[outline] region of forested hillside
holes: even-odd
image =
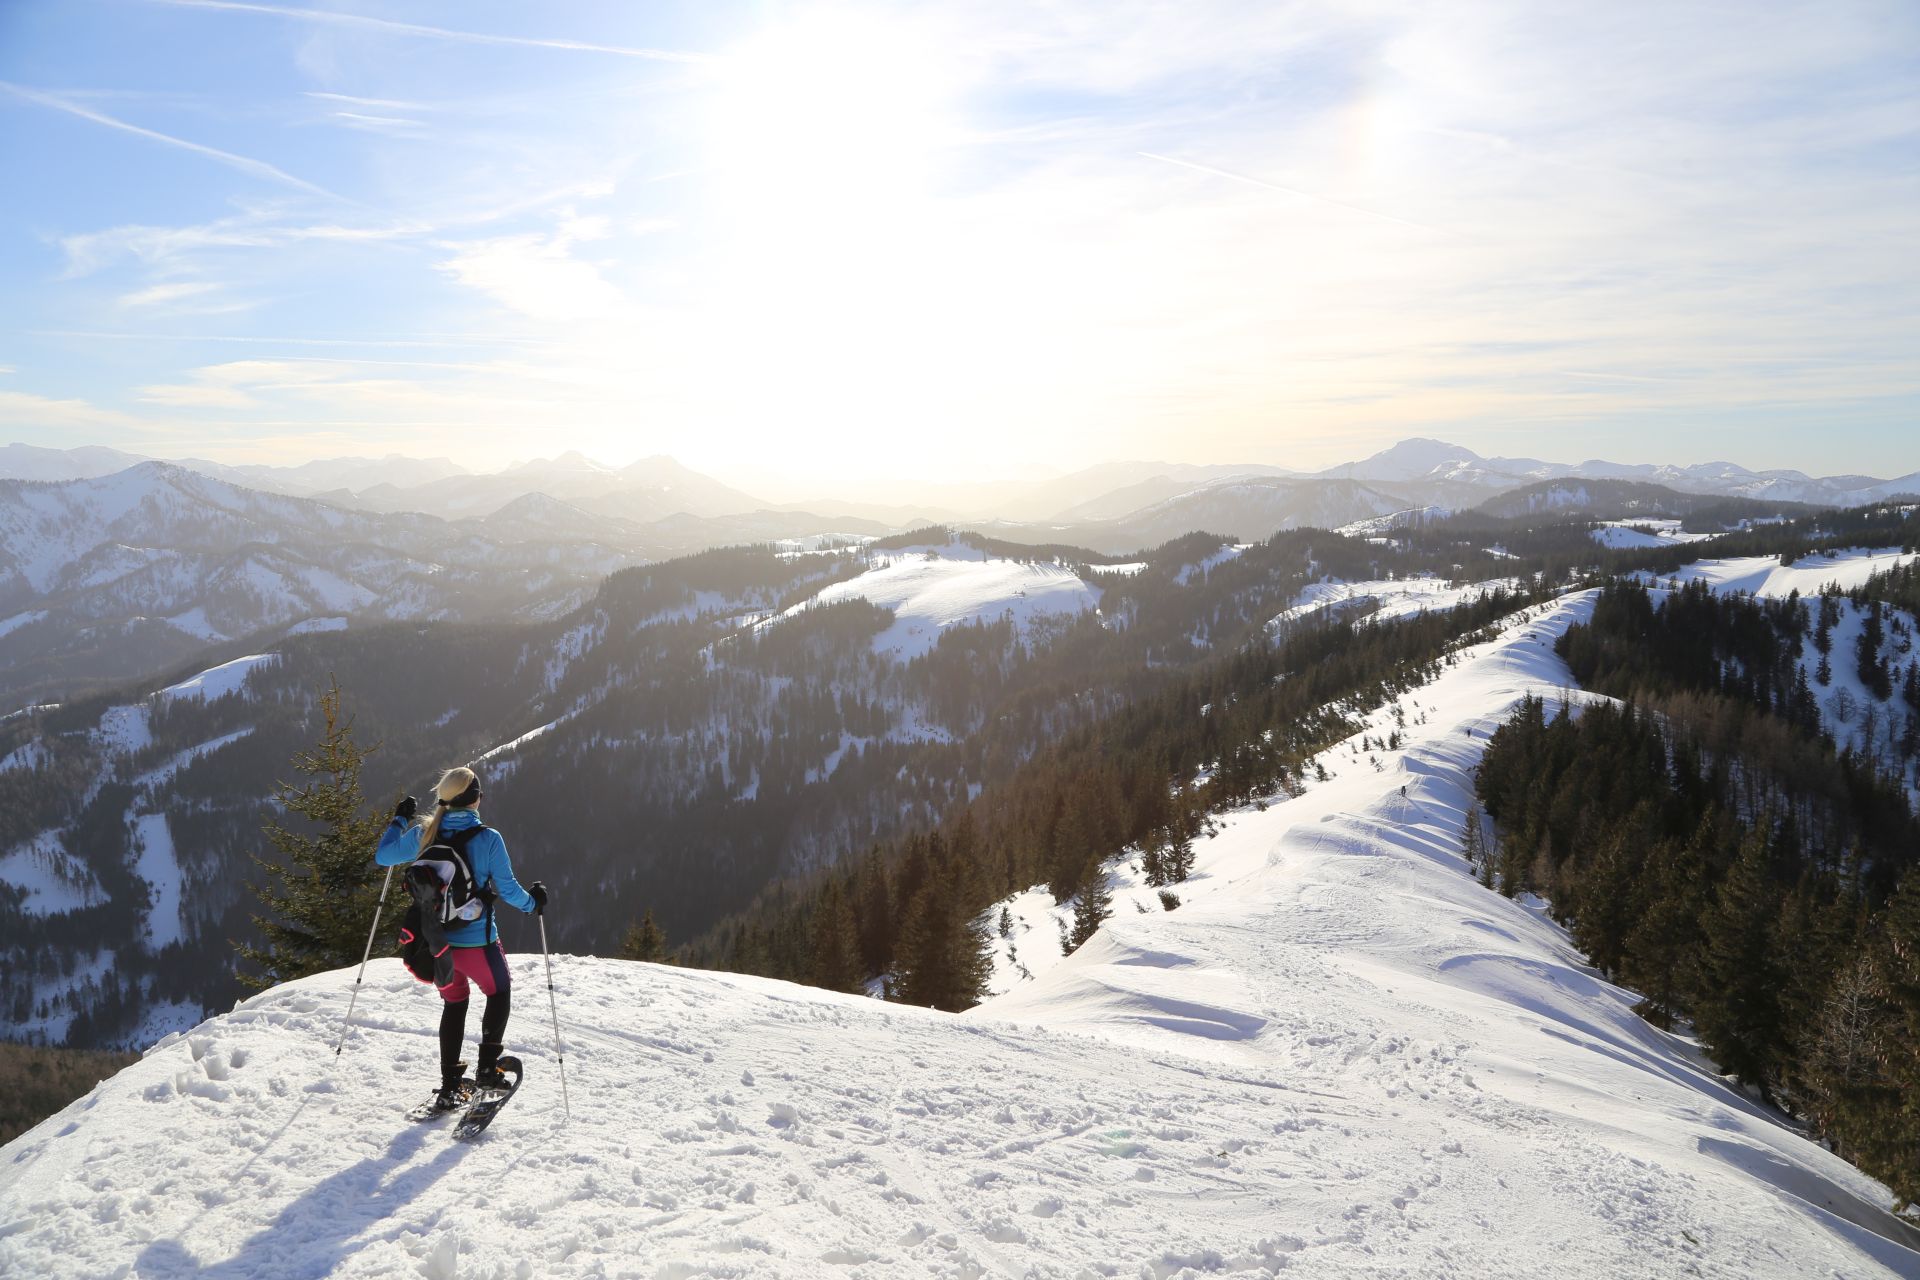
[[[1168,688],[1184,672],[1253,644],[1311,580],[1415,573],[1430,560],[1320,531],[1243,547],[1195,534],[1109,570],[1089,553],[950,539],[936,529],[868,548],[764,547],[719,551],[612,575],[586,607],[548,624],[409,623],[298,635],[204,674],[187,669],[158,693],[139,689],[37,709],[0,723],[0,785],[6,873],[0,899],[11,1035],[97,1044],[132,1041],[233,998],[231,941],[249,939],[260,831],[293,756],[316,739],[316,693],[337,679],[359,742],[378,748],[363,776],[370,808],[425,789],[442,767],[475,761],[489,780],[486,818],[502,829],[523,875],[545,879],[568,908],[552,922],[568,947],[610,953],[647,911],[675,942],[696,937],[777,879],[828,866],[910,829],[925,829],[1007,779],[1050,744]],[[510,946],[525,942],[526,921],[504,920]]]

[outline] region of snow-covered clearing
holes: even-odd
[[[1685,532],[1679,519],[1645,519],[1604,522],[1589,532],[1596,543],[1610,549],[1641,549],[1672,546],[1705,540],[1715,535]]]
[[[1221,565],[1240,557],[1247,548],[1245,544],[1223,544],[1220,548],[1197,563],[1184,565],[1176,576],[1176,581],[1181,585],[1186,585],[1196,577],[1204,577]]]
[[[501,757],[510,755],[517,749],[549,732],[572,718],[574,713],[569,713],[532,729],[506,742],[489,749],[476,758],[476,763],[495,761]]]
[[[863,546],[875,540],[875,535],[823,533],[798,537],[777,539],[772,543],[777,557],[785,559]]]
[[[0,619],[0,637],[4,637],[13,631],[44,619],[48,614],[43,610],[34,610],[13,615],[4,619]]]
[[[48,755],[44,746],[37,739],[27,741],[6,754],[0,761],[0,773],[16,770],[31,770],[39,767],[47,761]]]
[[[781,617],[791,617],[810,607],[861,598],[894,612],[894,622],[873,639],[874,650],[902,663],[929,652],[947,627],[993,621],[1008,617],[1023,631],[1041,617],[1071,615],[1097,608],[1100,593],[1065,566],[989,557],[964,543],[938,548],[915,548],[873,555],[871,568],[851,579],[828,586],[807,602],[787,610]]]
[[[1597,978],[1538,909],[1479,888],[1459,859],[1459,832],[1484,738],[1524,694],[1558,697],[1568,678],[1550,643],[1592,605],[1587,594],[1536,609],[1371,720],[1370,736],[1401,728],[1406,745],[1392,753],[1344,743],[1323,757],[1331,776],[1294,799],[1222,817],[1176,912],[1121,910],[1091,943],[1012,992],[958,1017],[744,977],[564,956],[554,961],[575,1115],[564,1125],[543,1001],[523,999],[507,1038],[528,1063],[528,1085],[480,1144],[453,1145],[442,1125],[406,1125],[400,1114],[431,1088],[438,1001],[389,959],[373,964],[344,1060],[328,1061],[354,979],[344,970],[273,989],[175,1039],[7,1147],[0,1165],[0,1273],[53,1277],[427,1276],[850,1277],[1182,1275],[1704,1277],[1909,1276],[1920,1273],[1919,1237],[1888,1214],[1886,1190],[1795,1134],[1716,1075],[1691,1046],[1633,1015],[1634,996]],[[511,960],[523,992],[543,981],[538,956]]]
[[[1103,564],[1090,564],[1085,567],[1094,574],[1109,576],[1136,576],[1147,568],[1147,562],[1134,562]]]
[[[162,698],[183,697],[205,700],[210,700],[239,691],[256,668],[279,661],[277,654],[258,654],[240,657],[216,666],[178,683],[160,690],[157,696]]]
[[[188,611],[162,619],[166,623],[187,634],[206,642],[215,643],[226,640],[228,636],[210,623],[204,606],[196,606]]]
[[[1442,506],[1428,505],[1362,519],[1340,526],[1332,531],[1343,536],[1373,540],[1403,529],[1445,519],[1452,514],[1451,509]]]
[[[131,754],[151,745],[152,737],[148,706],[142,703],[112,707],[104,712],[98,725],[92,732],[95,742],[102,751],[110,755]]]
[[[1776,557],[1753,557],[1698,561],[1666,575],[1641,574],[1641,580],[1657,584],[1705,581],[1718,592],[1741,591],[1766,597],[1784,597],[1797,589],[1803,597],[1815,594],[1830,583],[1845,591],[1863,585],[1872,575],[1913,561],[1916,557],[1895,547],[1811,554],[1789,566],[1782,566]]]
[[[285,634],[289,636],[346,630],[349,624],[345,617],[327,616],[306,619],[289,627]]]
[[[183,896],[182,875],[166,815],[159,813],[141,814],[136,821],[135,838],[139,851],[135,871],[152,889],[152,897],[147,919],[148,945],[155,950],[182,940],[187,934],[182,920]]]
[[[1898,691],[1898,674],[1905,662],[1890,634],[1882,640],[1896,678],[1894,692],[1886,699],[1877,698],[1858,677],[1857,646],[1866,623],[1865,611],[1850,600],[1838,600],[1838,620],[1831,629],[1828,680],[1819,680],[1820,657],[1810,632],[1803,638],[1797,661],[1820,708],[1824,726],[1839,746],[1849,746],[1878,760],[1897,759],[1905,720],[1904,706]],[[1895,551],[1856,551],[1810,556],[1785,569],[1775,559],[1749,558],[1698,562],[1679,574],[1656,579],[1642,573],[1641,579],[1648,582],[1704,581],[1720,594],[1743,592],[1780,599],[1799,589],[1810,618],[1817,604],[1812,598],[1829,582],[1846,589],[1862,585],[1870,575],[1910,561],[1915,557]],[[1920,784],[1908,781],[1913,802],[1920,805]],[[1916,625],[1911,616],[1893,609],[1911,628]]]
[[[29,1002],[32,1011],[26,1019],[8,1023],[8,1037],[25,1042],[56,1044],[63,1042],[74,1017],[72,1010],[64,1003],[69,996],[93,984],[103,983],[115,972],[117,951],[105,948],[76,956],[72,972],[35,980]],[[0,1274],[11,1278],[13,1273],[3,1244],[8,1218],[0,1213]]]
[[[1308,585],[1296,596],[1293,605],[1268,622],[1269,629],[1278,629],[1313,616],[1366,612],[1366,616],[1377,622],[1410,616],[1423,611],[1450,609],[1460,606],[1495,588],[1513,589],[1516,584],[1510,579],[1452,585],[1447,580],[1431,576],[1416,576],[1407,578],[1353,582],[1330,580]]]
[[[135,786],[144,789],[152,788],[166,783],[180,770],[202,757],[224,748],[251,735],[254,727],[248,726],[182,750],[154,769],[140,775],[134,780]]]
[[[31,914],[50,915],[85,908],[103,900],[102,892],[93,871],[66,852],[57,831],[44,831],[0,857],[0,881],[26,892],[22,909]]]

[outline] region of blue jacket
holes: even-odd
[[[478,886],[491,888],[501,900],[529,914],[536,908],[533,897],[516,881],[503,838],[491,827],[472,838],[465,850]],[[420,855],[420,840],[425,824],[411,826],[396,816],[382,833],[375,859],[380,865],[391,866],[412,862]],[[446,927],[447,940],[456,947],[479,947],[498,940],[497,926],[485,934],[489,920],[485,917],[479,920],[453,922]],[[482,824],[472,809],[452,809],[443,816],[442,832],[453,833]]]

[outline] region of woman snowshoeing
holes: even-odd
[[[436,941],[435,985],[444,1003],[440,1027],[441,1081],[435,1105],[448,1110],[463,1104],[471,1087],[505,1088],[507,1081],[499,1066],[510,1005],[510,973],[493,919],[492,902],[497,898],[528,914],[545,907],[548,893],[539,881],[523,888],[515,878],[503,838],[481,822],[476,809],[484,793],[473,770],[461,767],[448,770],[437,783],[435,809],[422,825],[410,826],[419,806],[411,795],[399,803],[379,842],[375,861],[388,866],[412,863],[407,874],[408,887],[424,906],[456,885],[462,859],[474,896],[443,922],[432,918],[425,932],[428,939],[443,931],[444,947]],[[476,1070],[471,1083],[462,1078],[467,1065],[461,1058],[471,983],[486,996]]]

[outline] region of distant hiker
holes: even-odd
[[[419,805],[412,795],[399,802],[380,840],[375,860],[382,865],[410,864],[404,878],[415,905],[401,936],[416,976],[433,982],[444,1002],[440,1028],[441,1083],[435,1104],[449,1110],[465,1102],[470,1084],[485,1088],[506,1087],[499,1065],[510,1006],[510,974],[493,917],[493,902],[499,898],[527,914],[545,906],[548,892],[540,881],[523,888],[516,880],[500,833],[482,824],[476,808],[484,793],[474,771],[461,767],[448,770],[437,783],[435,810],[424,824],[411,826]],[[471,980],[486,997],[476,1071],[471,1083],[462,1079],[467,1064],[461,1059]]]

